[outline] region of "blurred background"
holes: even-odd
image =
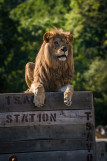
[[[57,0],[59,1],[51,0],[0,0],[0,93],[24,92],[27,88],[24,78],[25,68],[25,64],[29,61],[35,62],[34,61],[37,53],[43,41],[43,34],[47,31],[51,30],[53,24],[56,28],[61,28],[65,31],[70,31],[74,36],[73,49],[74,47],[75,72],[75,76],[73,82],[74,89],[78,91],[88,90],[93,91],[94,99],[95,114],[96,126],[100,125],[107,130],[107,71],[107,0]]]

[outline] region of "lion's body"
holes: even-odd
[[[27,84],[29,88],[29,92],[35,93],[35,89],[37,89],[38,90],[41,86],[42,92],[47,91],[55,91],[68,84],[71,83],[73,76],[74,72],[74,68],[73,53],[72,46],[68,41],[66,34],[61,30],[54,30],[51,35],[51,37],[48,32],[49,41],[46,39],[47,37],[46,33],[44,36],[44,41],[37,56],[35,60],[35,63],[27,63],[26,68],[25,75],[25,79]],[[55,40],[59,41],[59,46],[54,44]],[[53,37],[52,35],[53,33]]]

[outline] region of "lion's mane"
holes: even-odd
[[[38,82],[44,85],[45,91],[54,91],[61,88],[62,87],[66,85],[71,82],[74,75],[74,69],[73,52],[72,46],[70,43],[69,48],[69,54],[66,61],[65,62],[61,62],[56,59],[54,59],[50,52],[52,49],[49,48],[49,44],[47,42],[49,38],[52,38],[56,36],[57,35],[63,36],[63,35],[70,39],[73,39],[69,32],[63,32],[63,30],[54,29],[54,30],[49,33],[50,32],[44,34],[44,39],[43,43],[35,60],[34,78],[34,81]]]

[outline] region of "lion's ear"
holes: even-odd
[[[53,33],[51,32],[46,32],[43,37],[43,39],[46,43],[49,42],[49,38],[50,40],[53,36]]]
[[[68,33],[66,34],[67,36],[67,38],[71,43],[74,39],[73,35],[69,32],[66,32]]]

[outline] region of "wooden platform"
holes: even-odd
[[[63,93],[55,92],[46,93],[46,100],[45,104],[42,108],[38,108],[34,106],[33,101],[33,94],[12,93],[6,94],[0,94],[0,161],[12,161],[12,157],[16,161],[76,161],[95,161],[95,147],[94,124],[94,118],[93,97],[92,92],[75,92],[73,96],[72,103],[71,107],[67,107],[63,102]]]

